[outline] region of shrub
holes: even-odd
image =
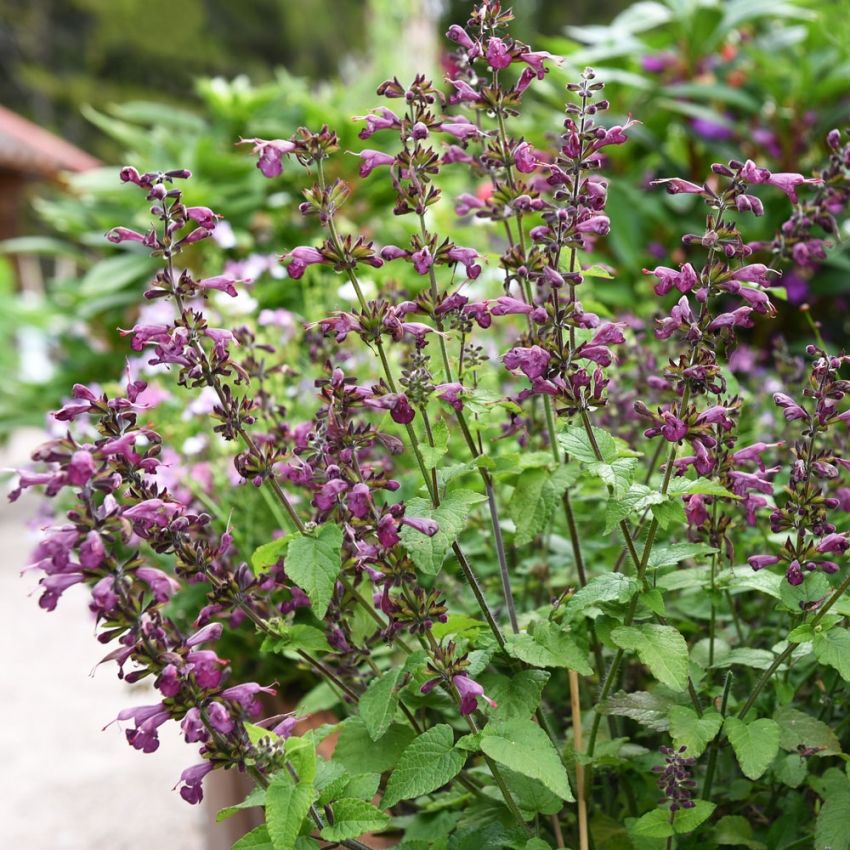
[[[421,75],[408,85],[391,78],[377,88],[388,103],[363,117],[360,138],[385,140],[358,153],[363,181],[383,181],[392,214],[358,233],[358,187],[332,175],[340,141],[329,126],[302,128],[288,138],[247,140],[265,178],[304,169],[307,185],[299,211],[321,235],[284,253],[290,290],[302,284],[306,326],[285,308],[229,317],[226,301],[251,285],[236,274],[193,271],[192,252],[216,233],[221,214],[183,195],[190,172],[121,170],[126,189],[149,202],[150,224],[115,223],[108,240],[156,260],[140,321],[123,333],[137,354],[116,392],[80,385],[54,417],[66,431],[40,448],[12,495],[35,485],[58,497],[67,518],[46,533],[35,554],[46,610],[72,585],[86,583],[109,656],[127,681],[152,680],[161,700],[119,713],[131,746],[152,753],[161,724],[175,720],[202,758],[181,776],[181,796],[198,803],[206,774],[217,768],[249,772],[257,786],[241,806],[264,808],[266,822],[235,845],[289,850],[329,844],[363,848],[381,831],[407,848],[682,847],[697,845],[847,847],[850,785],[841,765],[847,689],[848,537],[836,524],[848,508],[844,355],[830,349],[814,319],[805,358],[778,344],[773,365],[737,338],[776,315],[777,280],[790,257],[822,249],[846,209],[850,147],[832,130],[816,175],[772,171],[749,159],[713,164],[703,183],[670,175],[654,181],[655,190],[694,197],[705,209],[704,225],[682,236],[681,261],[644,270],[656,323],[587,306],[620,273],[604,261],[604,240],[619,224],[607,214],[606,155],[627,142],[638,122],[607,123],[603,84],[589,68],[570,84],[563,127],[550,145],[532,144],[511,130],[527,93],[560,60],[510,37],[511,13],[490,0],[447,34],[453,45],[448,95]],[[768,198],[784,200],[787,220],[776,237],[751,241],[746,233]],[[315,684],[294,713],[278,714],[270,697],[294,672]],[[451,200],[476,237],[474,248],[454,241],[442,190],[466,184]],[[340,723],[315,727],[300,718],[319,708],[335,710]],[[333,753],[317,747],[337,731]]]

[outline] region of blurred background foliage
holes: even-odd
[[[0,263],[0,340],[0,365],[8,379],[0,386],[0,435],[21,424],[39,424],[75,381],[111,380],[127,349],[115,328],[132,326],[151,260],[132,246],[109,246],[102,234],[117,224],[144,228],[146,211],[118,180],[116,166],[132,163],[141,170],[188,166],[194,173],[186,199],[225,214],[229,237],[204,244],[194,260],[208,276],[226,268],[257,280],[251,294],[261,307],[285,306],[307,321],[340,307],[338,289],[319,273],[308,273],[300,286],[282,285],[275,257],[297,244],[314,242],[313,224],[296,212],[306,176],[294,167],[272,182],[260,176],[246,148],[233,147],[239,136],[287,137],[299,126],[331,125],[340,135],[342,150],[330,167],[356,187],[346,212],[352,227],[384,244],[399,240],[408,223],[387,216],[392,188],[377,175],[357,182],[355,150],[383,145],[379,136],[362,143],[351,118],[377,105],[376,83],[396,73],[403,81],[422,69],[441,79],[448,21],[465,19],[471,3],[428,0],[309,1],[263,0],[242,5],[219,0],[0,0],[1,102],[99,155],[105,166],[36,192],[32,233],[0,247],[8,257],[38,254],[48,274],[45,293],[15,298],[12,265]],[[673,174],[702,182],[714,160],[748,156],[777,171],[813,171],[826,159],[824,136],[832,126],[846,127],[850,94],[850,29],[845,0],[642,0],[631,5],[615,0],[565,3],[558,0],[517,0],[518,37],[566,58],[524,102],[522,133],[541,148],[550,147],[563,119],[564,84],[590,63],[608,84],[612,123],[622,123],[630,113],[640,120],[629,144],[612,152],[609,211],[614,225],[603,260],[616,270],[613,280],[597,282],[583,300],[590,309],[646,315],[654,308],[641,267],[684,261],[679,237],[702,218],[703,210],[691,196],[670,197],[646,188],[650,179]],[[850,258],[840,245],[819,269],[786,273],[792,302],[829,298],[833,337],[845,333]],[[482,229],[453,215],[452,196],[486,188],[467,184],[461,169],[447,169],[441,179],[446,199],[436,207],[437,229],[484,251],[501,251],[498,244],[482,243]],[[775,198],[747,236],[766,239],[788,214],[788,205]],[[786,309],[778,327],[792,336],[805,325],[798,311]]]

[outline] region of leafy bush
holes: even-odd
[[[346,146],[322,118],[288,136],[246,139],[257,158],[256,195],[223,192],[210,209],[187,169],[169,157],[165,171],[122,168],[121,207],[145,197],[150,217],[132,212],[108,225],[117,260],[151,265],[138,321],[122,332],[134,352],[121,385],[77,386],[54,417],[62,433],[38,450],[12,493],[43,486],[65,515],[36,548],[44,608],[52,610],[68,586],[87,584],[108,655],[128,681],[151,679],[162,699],[119,713],[134,748],[154,752],[160,725],[175,720],[202,760],[182,773],[180,794],[199,803],[204,777],[215,768],[248,772],[257,786],[241,806],[263,808],[265,821],[235,848],[369,847],[380,832],[404,849],[590,847],[848,847],[850,781],[845,770],[850,536],[839,528],[850,502],[846,486],[846,355],[834,351],[807,310],[812,342],[801,353],[780,344],[761,352],[746,343],[782,311],[781,271],[806,256],[820,260],[850,201],[850,144],[831,129],[815,174],[769,169],[750,158],[713,162],[703,176],[659,176],[648,192],[675,196],[658,204],[658,223],[685,231],[669,265],[612,267],[608,236],[633,227],[643,207],[609,203],[608,160],[625,162],[641,124],[609,121],[600,78],[588,68],[567,85],[566,113],[553,144],[521,135],[527,98],[560,60],[510,37],[512,14],[490,0],[477,5],[465,27],[453,25],[448,96],[423,76],[379,85],[386,104],[361,117],[358,183],[341,180]],[[284,254],[287,279],[253,285],[214,252],[199,263],[194,254],[229,221],[247,220],[268,189],[304,180],[303,201],[286,206],[284,238],[313,233]],[[640,278],[640,301],[617,305],[618,282]],[[301,703],[285,713],[273,697],[296,681]],[[339,723],[317,726],[309,717],[320,709],[334,711]],[[778,233],[756,230],[771,208]]]

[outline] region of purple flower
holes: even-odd
[[[457,25],[452,25],[446,33],[446,37],[453,41],[474,55],[478,54],[478,46],[461,26]]]
[[[410,527],[422,534],[428,537],[433,537],[439,530],[439,524],[432,519],[419,517],[404,517],[401,521],[402,524]]]
[[[365,178],[370,175],[375,168],[383,166],[389,166],[393,165],[395,161],[395,157],[377,150],[365,149],[358,154],[362,161],[359,171],[360,176]]]
[[[298,723],[303,719],[298,717],[291,713],[280,722],[271,728],[271,731],[275,734],[283,738],[288,738],[292,736]]]
[[[481,697],[493,708],[497,707],[496,702],[486,695],[482,686],[465,674],[460,674],[452,677],[452,682],[460,697],[460,713],[465,716],[474,712],[478,706],[478,698]]]
[[[501,38],[495,37],[490,37],[487,44],[486,58],[489,65],[496,70],[500,70],[508,67],[512,61],[512,54],[510,49],[506,43]]]
[[[193,647],[208,642],[218,640],[223,632],[223,626],[219,623],[211,623],[201,628],[186,640],[186,647]]]
[[[735,197],[736,207],[739,212],[751,212],[756,216],[762,216],[764,213],[764,208],[760,199],[755,196],[746,194],[740,194]]]
[[[817,185],[822,185],[823,182],[821,178],[804,178],[803,175],[796,173],[771,173],[766,182],[778,188],[786,194],[793,203],[798,203],[799,201],[796,191],[797,187],[804,184]]]
[[[850,541],[848,541],[846,533],[830,533],[823,537],[819,542],[817,546],[817,551],[821,553],[844,553],[850,546]]]
[[[605,215],[594,215],[578,223],[575,228],[578,233],[593,233],[604,236],[608,234],[610,230],[610,219]]]
[[[205,725],[202,719],[200,711],[197,707],[192,707],[186,714],[180,725],[187,743],[194,743],[204,741],[208,738],[208,733]]]
[[[422,248],[411,255],[414,267],[420,275],[426,274],[433,264],[434,259],[428,246],[423,246]]]
[[[195,285],[203,290],[212,290],[221,291],[232,297],[237,297],[238,294],[235,285],[237,283],[246,283],[246,280],[235,280],[227,276],[214,276],[214,277],[203,279],[196,282]]]
[[[214,701],[207,707],[207,714],[209,725],[219,733],[226,735],[233,731],[235,727],[235,723],[227,709],[222,703]]]
[[[550,359],[550,354],[539,346],[535,345],[528,348],[517,347],[510,350],[504,355],[503,360],[506,368],[513,371],[519,369],[531,380],[542,377],[547,370]]]
[[[800,565],[799,561],[795,559],[790,564],[786,571],[785,577],[791,586],[797,586],[803,583],[805,576]]]
[[[217,214],[207,207],[198,206],[196,207],[190,207],[186,208],[186,214],[188,218],[194,221],[201,227],[211,231],[214,230],[218,222],[223,216]]]
[[[170,576],[158,569],[151,567],[141,567],[137,568],[136,575],[149,586],[157,602],[162,603],[167,602],[175,592],[180,589],[180,584]]]
[[[366,126],[359,132],[359,137],[364,140],[368,139],[376,132],[382,130],[401,126],[400,120],[396,114],[386,107],[382,107],[371,114],[364,116],[356,116],[353,120],[360,121],[366,121]]]
[[[512,315],[516,314],[521,315],[526,315],[532,312],[534,308],[530,305],[522,301],[509,296],[501,296],[493,301],[486,302],[488,305],[495,304],[490,310],[491,315],[495,316]]]
[[[308,266],[325,262],[325,257],[319,250],[313,247],[305,246],[299,246],[283,256],[283,260],[290,260],[287,269],[289,276],[293,279],[300,279]]]
[[[467,121],[454,120],[456,121],[442,123],[441,130],[463,141],[484,135],[474,123]]]
[[[181,775],[180,780],[183,784],[180,789],[180,796],[186,801],[191,804],[199,804],[203,798],[202,782],[206,775],[213,770],[213,763],[206,761],[186,769]]]
[[[405,393],[400,393],[397,397],[394,403],[390,409],[391,418],[397,423],[406,425],[413,421],[415,415],[415,411],[409,402]]]
[[[111,242],[115,244],[119,244],[126,241],[144,243],[146,238],[144,235],[130,229],[123,227],[115,227],[106,234],[106,238]]]
[[[456,92],[449,100],[453,103],[478,103],[481,99],[480,94],[471,86],[466,81],[450,79],[447,81],[455,88]]]
[[[283,171],[283,156],[290,154],[296,149],[296,145],[291,141],[278,139],[272,140],[267,140],[256,138],[241,139],[236,144],[253,144],[252,153],[258,156],[257,167],[266,178],[278,177]]]
[[[276,692],[275,688],[261,686],[256,683],[244,683],[227,689],[221,692],[219,696],[223,699],[232,700],[239,703],[251,716],[255,716],[260,712],[262,707],[256,696],[260,693],[264,693],[275,696]]]
[[[674,177],[654,180],[650,182],[650,186],[664,185],[668,193],[673,195],[681,193],[702,194],[705,192],[705,187],[683,179]]]
[[[464,406],[463,401],[464,386],[459,382],[439,384],[435,388],[435,393],[437,397],[446,402],[458,412],[462,411]]]
[[[783,410],[783,415],[787,422],[808,418],[808,413],[790,397],[784,393],[778,392],[773,395],[774,403]]]
[[[473,249],[455,245],[446,252],[446,258],[453,263],[459,263],[464,266],[468,278],[472,280],[477,279],[481,272],[481,266],[475,262],[478,258],[478,253]]]
[[[518,171],[522,173],[532,173],[540,164],[537,157],[535,149],[526,142],[521,142],[514,150],[513,155],[515,164]]]

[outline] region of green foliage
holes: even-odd
[[[287,549],[286,568],[288,576],[306,592],[313,606],[313,613],[319,618],[323,617],[331,598],[340,569],[340,550],[342,542],[342,530],[336,525],[326,524],[319,527],[315,533],[306,533],[294,536]]]
[[[642,662],[647,666],[654,677],[660,682],[675,690],[684,690],[688,683],[688,647],[682,635],[673,627],[653,624],[643,624],[639,626],[622,626],[613,630],[611,637],[615,644],[624,650],[636,651]]]
[[[780,742],[780,726],[774,719],[766,718],[745,722],[735,717],[726,717],[724,724],[724,729],[743,773],[750,779],[755,780],[762,776],[778,753]]]
[[[557,751],[545,732],[532,720],[519,718],[502,722],[491,722],[485,728],[481,738],[481,748],[485,754],[495,761],[522,775],[539,781],[548,789],[563,800],[574,801],[566,771]]]
[[[461,770],[466,759],[465,754],[455,749],[452,728],[445,724],[437,724],[417,737],[405,748],[389,778],[382,802],[383,808],[389,808],[399,801],[420,796],[436,790],[454,778]]]

